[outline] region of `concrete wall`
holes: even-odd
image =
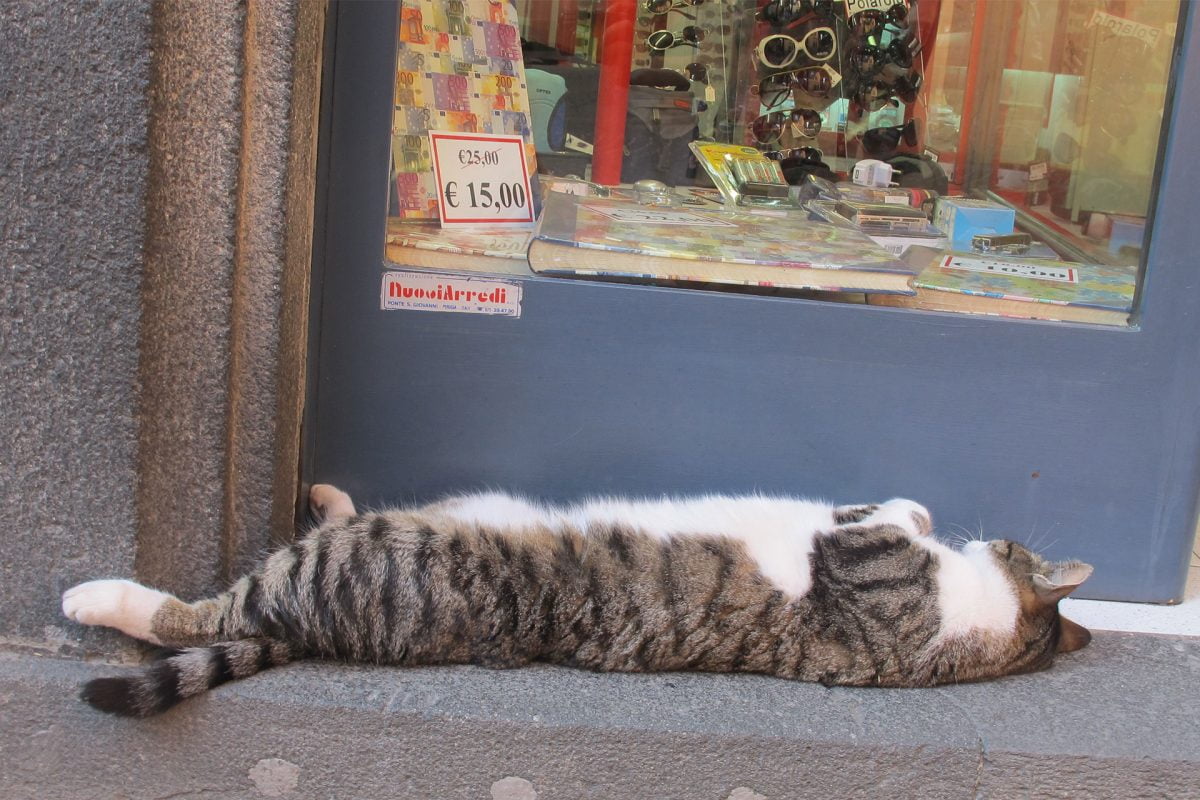
[[[290,536],[295,491],[305,338],[323,3],[273,0],[244,3],[126,2],[115,3],[1,3],[4,142],[0,147],[3,278],[0,282],[0,498],[8,523],[0,544],[0,637],[89,649],[119,647],[120,640],[61,623],[57,596],[66,585],[95,576],[134,576],[187,595],[213,591],[272,540]]]
[[[148,88],[151,74],[151,12],[148,3],[106,4],[11,2],[0,5],[0,63],[4,76],[0,105],[4,134],[0,152],[0,471],[0,505],[6,519],[0,541],[0,636],[39,639],[63,639],[56,595],[73,581],[94,575],[131,574],[135,560],[140,304],[145,268],[145,209],[150,173]]]

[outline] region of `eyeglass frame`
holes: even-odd
[[[842,82],[842,76],[827,63],[777,73],[762,79],[756,86],[756,91],[760,104],[769,109],[774,109],[783,102],[797,89],[813,97],[824,100],[833,97],[834,89]],[[763,85],[780,78],[809,71],[817,71],[826,74],[830,80],[828,89],[823,93],[815,93],[789,80],[787,86],[774,91],[778,91],[782,97],[769,104],[763,100],[767,92]]]
[[[783,69],[795,62],[801,52],[812,61],[818,63],[824,63],[830,61],[837,53],[838,48],[836,31],[831,27],[823,25],[807,30],[799,39],[788,34],[771,34],[762,38],[758,43],[755,49],[755,56],[759,63],[771,69]],[[782,63],[771,63],[766,58],[765,52],[767,45],[772,41],[781,39],[790,40],[795,45],[790,58]],[[827,32],[833,45],[828,55],[822,57],[814,55],[809,49],[805,41],[811,36],[823,32]]]
[[[708,30],[696,25],[687,25],[679,31],[672,31],[668,29],[659,29],[651,32],[647,35],[646,42],[647,47],[652,51],[661,52],[686,44],[698,48],[707,35]],[[666,45],[655,45],[652,40],[660,34],[667,34],[671,36],[671,43]],[[687,34],[690,30],[695,38],[689,38]]]

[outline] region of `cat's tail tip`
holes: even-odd
[[[86,683],[80,693],[80,699],[98,710],[122,716],[146,716],[149,715],[141,711],[144,705],[138,702],[139,678],[119,677],[96,678]]]
[[[128,676],[96,678],[85,684],[79,696],[82,700],[98,710],[125,717],[148,717],[164,712],[187,698],[201,694],[224,683],[249,676],[291,660],[290,648],[284,643],[266,639],[248,639],[176,651],[150,665],[139,673]]]

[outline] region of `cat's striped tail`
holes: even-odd
[[[87,683],[80,694],[82,699],[99,710],[123,716],[148,717],[165,711],[183,700],[203,693],[229,681],[248,677],[271,667],[283,665],[292,659],[291,649],[287,644],[268,638],[252,638],[174,651],[133,676],[97,678]]]

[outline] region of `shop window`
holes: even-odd
[[[395,265],[527,275],[532,269],[552,275],[665,282],[696,288],[772,292],[922,309],[1123,325],[1136,318],[1133,301],[1143,268],[1181,4],[1176,0],[918,0],[518,0],[422,0],[403,3],[398,34],[386,258]],[[448,196],[435,177],[430,130],[521,136],[531,182],[531,215],[571,194],[580,239],[593,236],[574,252],[529,250],[532,226],[438,225],[439,206]],[[451,189],[453,201],[492,211],[515,205],[518,188],[507,180]],[[621,207],[650,209],[666,216],[644,230],[603,211]],[[737,259],[736,240],[766,228],[756,258]],[[622,261],[631,249],[649,259]]]

